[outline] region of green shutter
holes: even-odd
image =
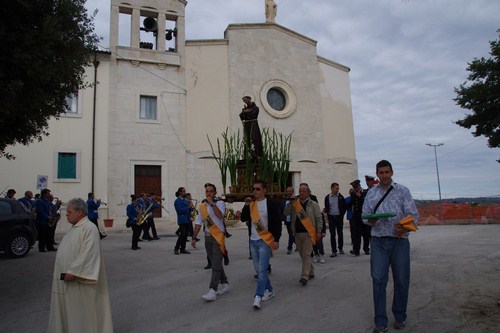
[[[76,163],[77,153],[58,153],[58,170],[57,174],[59,179],[76,179]]]

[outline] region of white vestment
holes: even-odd
[[[58,248],[54,270],[48,332],[67,333],[102,333],[113,332],[113,328],[105,268],[101,253],[99,232],[93,223],[85,217],[72,227],[64,237]],[[60,279],[62,273],[70,273],[78,278],[70,282],[66,282]]]

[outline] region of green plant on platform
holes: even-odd
[[[232,188],[236,188],[237,182],[237,164],[240,157],[242,153],[242,141],[239,129],[236,134],[228,135],[228,127],[222,135],[224,142],[224,153],[225,163],[228,169],[230,178],[230,185]]]
[[[268,128],[264,128],[262,133],[263,143],[263,155],[259,162],[259,177],[267,182],[269,191],[277,191],[281,192],[285,190],[287,185],[289,167],[290,165],[290,150],[292,133],[287,136],[277,132],[273,128],[271,132]]]
[[[277,141],[276,157],[275,161],[276,161],[274,168],[277,177],[279,190],[280,192],[284,192],[287,186],[288,176],[290,164],[290,152],[292,133],[286,136],[279,132],[279,138],[275,141]]]
[[[255,158],[250,140],[244,140],[240,135],[239,129],[236,134],[229,134],[229,129],[227,128],[222,134],[224,151],[221,147],[221,141],[217,137],[217,150],[215,150],[207,134],[207,136],[213,155],[219,167],[223,189],[223,194],[226,195],[227,173],[229,171],[231,187],[235,188],[239,185],[243,188],[236,189],[240,192],[251,189],[254,181],[254,176],[257,172],[257,179],[265,181],[268,185],[269,191],[278,191],[282,192],[286,189],[290,162],[290,150],[292,133],[287,136],[265,127],[262,132],[262,137],[263,149],[261,157]],[[242,155],[245,162],[245,184],[236,184],[238,179],[237,169],[239,160]],[[245,152],[242,154],[243,147]]]
[[[227,171],[228,168],[226,159],[221,149],[220,141],[218,137],[217,140],[217,152],[215,151],[210,139],[207,134],[207,137],[211,148],[212,154],[217,163],[218,164],[221,176],[221,180],[223,189],[223,194],[226,195]]]
[[[273,136],[269,132],[269,128],[264,128],[262,131],[262,143],[263,147],[262,152],[263,152],[261,157],[259,160],[259,176],[260,180],[265,181],[268,185],[268,190],[272,191],[272,186],[274,182],[274,178],[273,163],[275,143],[273,141]]]

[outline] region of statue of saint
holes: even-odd
[[[247,153],[247,149],[253,147],[253,151],[251,151],[253,158],[262,157],[263,146],[261,134],[257,119],[259,113],[259,109],[254,102],[253,103],[250,96],[244,96],[242,99],[245,105],[241,112],[239,116],[243,124],[245,145],[245,157]]]
[[[265,0],[265,8],[266,22],[269,23],[275,23],[275,18],[277,14],[277,4],[273,1],[275,0]]]

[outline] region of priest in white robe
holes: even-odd
[[[67,204],[67,220],[72,225],[58,247],[54,270],[48,332],[85,333],[91,332],[98,333],[113,332],[113,327],[106,274],[100,246],[100,237],[99,232],[94,224],[87,219],[87,204],[81,199],[72,199]]]

